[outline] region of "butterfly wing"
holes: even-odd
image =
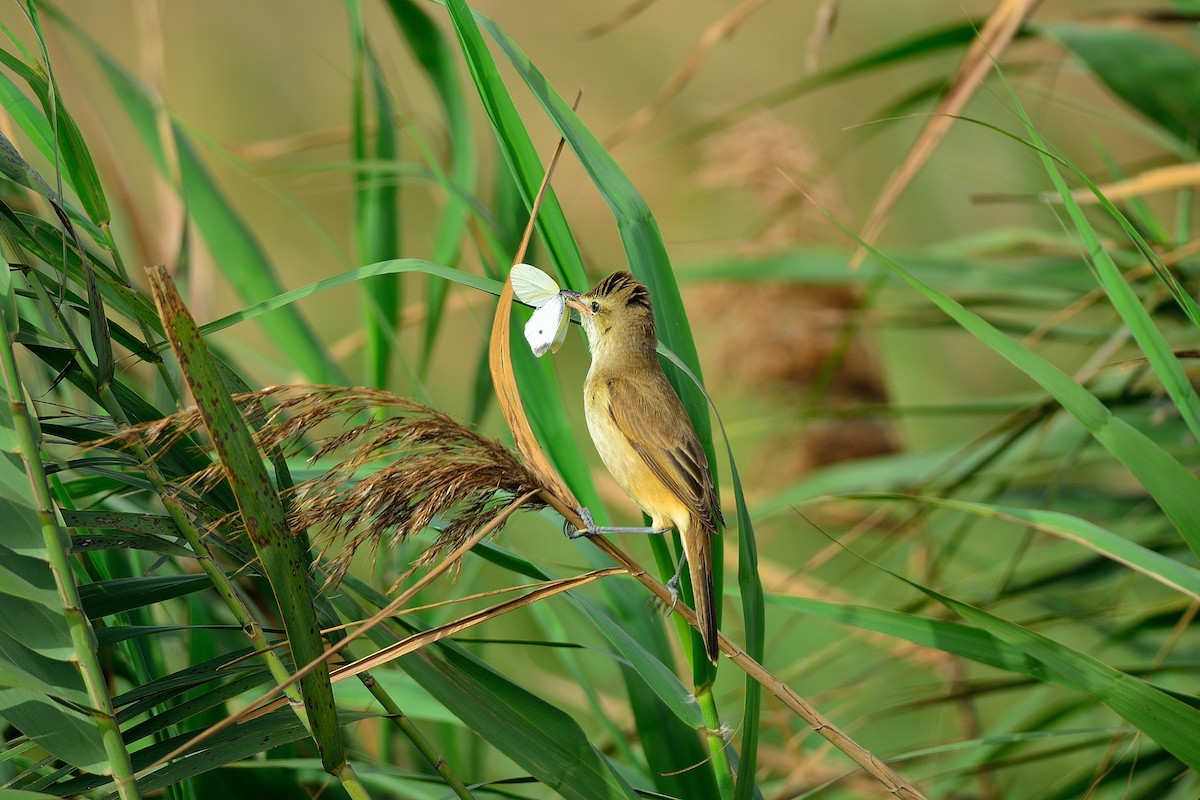
[[[556,351],[565,339],[569,316],[563,297],[556,293],[535,311],[524,328],[524,334],[535,356],[541,357],[548,351]]]
[[[558,322],[558,328],[550,347],[551,353],[557,353],[565,341],[570,325],[571,314],[569,308],[565,306],[565,301],[561,294],[556,299],[564,305]]]
[[[539,308],[543,306],[554,297],[560,294],[560,287],[547,273],[531,265],[523,263],[518,263],[511,268],[510,275],[514,293],[521,302]]]

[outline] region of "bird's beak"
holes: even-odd
[[[591,316],[592,313],[587,303],[582,300],[582,293],[569,290],[563,290],[562,294],[565,303],[568,307],[576,309],[582,315]]]

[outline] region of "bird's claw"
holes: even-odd
[[[577,528],[568,520],[564,521],[564,534],[570,539],[575,539],[597,535],[598,531],[593,517],[589,509],[585,507],[581,507],[575,510],[584,523],[584,528]]]
[[[680,577],[677,572],[665,585],[665,586],[671,597],[669,612],[674,612],[679,600],[679,583]]]

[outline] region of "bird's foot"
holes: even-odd
[[[566,536],[570,539],[575,539],[597,535],[599,530],[589,509],[585,507],[575,509],[583,522],[585,527],[581,529],[574,526],[570,520],[565,520],[563,528]]]
[[[564,521],[564,534],[570,539],[574,539],[609,534],[629,534],[662,535],[671,531],[670,527],[659,528],[637,527],[603,527],[597,526],[589,509],[585,507],[581,507],[576,510],[585,527],[577,528],[569,521]]]
[[[678,571],[665,585],[665,586],[671,597],[671,602],[667,613],[673,612],[678,604],[680,591],[679,585],[680,579],[680,575]]]

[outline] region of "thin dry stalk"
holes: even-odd
[[[489,343],[489,363],[498,402],[513,435],[515,443],[525,462],[543,483],[544,488],[538,493],[541,500],[578,528],[586,527],[578,511],[578,502],[552,466],[534,436],[518,393],[508,346],[512,299],[512,280],[506,280],[499,301]],[[809,725],[811,729],[831,743],[882,784],[888,793],[903,800],[924,800],[924,795],[873,754],[858,744],[777,677],[756,661],[723,634],[718,633],[718,645],[730,660]],[[699,629],[695,612],[675,597],[643,568],[603,536],[594,536],[587,539],[629,572],[665,605],[669,605],[693,628]],[[548,183],[551,169],[547,171],[515,263],[521,259],[533,225],[538,202]],[[560,142],[555,161],[562,146]]]
[[[606,20],[586,30],[583,34],[584,39],[599,38],[624,25],[654,4],[655,0],[635,0],[633,2],[619,10],[612,16]]]
[[[335,683],[376,668],[482,623],[497,618],[545,599],[579,588],[602,578],[626,573],[623,567],[596,570],[569,578],[544,582],[521,596],[472,613],[439,626],[413,634],[370,655],[331,670],[331,682]],[[253,705],[238,717],[238,722],[246,722],[282,707],[286,702],[285,698],[277,698],[269,703]],[[405,609],[404,614],[416,609]]]
[[[816,15],[814,30],[809,39],[805,59],[805,69],[810,75],[816,73],[819,68],[820,58],[835,28],[842,0],[822,0]]]
[[[879,758],[856,742],[780,679],[751,657],[737,644],[719,632],[718,637],[719,648],[729,660],[762,686],[818,734],[844,753],[865,771],[881,783],[888,793],[902,800],[924,800],[924,795]],[[699,629],[694,610],[673,598],[668,589],[651,576],[638,564],[604,537],[596,536],[587,538],[603,552],[625,568],[629,574],[645,586],[665,605],[674,604],[674,613],[678,613],[691,627]],[[544,489],[541,498],[570,523],[579,527],[585,526],[578,512]]]
[[[874,244],[897,200],[931,156],[955,122],[956,117],[980,88],[983,77],[1012,41],[1024,21],[1030,16],[1041,0],[1000,0],[960,63],[946,91],[937,104],[906,158],[889,179],[874,206],[861,234],[862,243],[858,246],[849,264],[850,269],[856,269],[867,255],[866,246]]]
[[[744,0],[741,4],[707,28],[679,68],[665,83],[648,103],[636,112],[604,141],[605,148],[610,150],[634,135],[652,120],[668,102],[683,90],[703,65],[711,52],[721,41],[730,37],[746,22],[753,13],[766,4],[767,0]]]
[[[419,592],[456,564],[475,545],[500,528],[511,514],[531,499],[536,492],[530,492],[515,499],[507,506],[489,523],[476,531],[474,535],[462,542],[449,554],[412,585],[365,622],[356,630],[329,648],[317,659],[303,666],[287,679],[271,689],[247,709],[230,715],[179,746],[142,770],[139,775],[184,754],[197,745],[239,721],[244,714],[253,712],[258,706],[273,699],[322,664],[327,662],[346,648],[354,641],[387,619]]]

